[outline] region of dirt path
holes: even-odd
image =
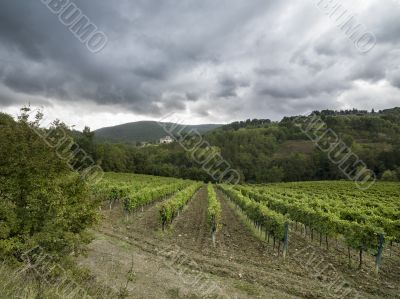
[[[265,259],[269,255],[267,246],[254,237],[249,230],[241,221],[238,216],[221,194],[218,190],[217,192],[218,198],[221,204],[222,214],[222,228],[217,237],[217,247],[223,255],[233,256],[238,261],[242,261],[244,257],[249,257],[253,260]]]
[[[171,241],[181,247],[197,251],[203,254],[209,254],[209,248],[212,243],[210,231],[207,224],[207,188],[201,188],[181,214],[175,219],[171,229]]]
[[[149,206],[145,207],[141,210],[138,211],[133,215],[128,218],[129,225],[132,230],[143,233],[147,234],[150,232],[155,232],[161,229],[161,228],[158,206],[158,202],[157,202]]]

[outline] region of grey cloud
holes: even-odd
[[[255,74],[257,75],[269,77],[276,76],[284,74],[284,70],[283,69],[266,67],[264,68],[263,68],[258,67],[254,69]]]
[[[175,111],[184,110],[186,107],[186,99],[187,101],[186,95],[178,94],[169,94],[163,96],[161,105],[165,114],[168,111]]]
[[[239,78],[225,76],[219,79],[219,89],[215,95],[219,98],[223,98],[236,97],[238,88],[245,87],[249,87],[250,83],[246,80]]]
[[[121,110],[148,116],[158,116],[171,110],[178,112],[192,108],[192,112],[204,117],[204,122],[216,112],[221,119],[257,117],[276,117],[302,110],[324,108],[340,108],[337,99],[344,93],[355,90],[355,81],[365,81],[373,84],[384,79],[400,89],[397,66],[400,62],[398,47],[400,39],[398,18],[400,7],[372,0],[360,17],[377,36],[379,45],[366,55],[360,55],[342,32],[313,4],[299,3],[287,0],[279,1],[264,0],[178,1],[141,0],[135,1],[122,0],[117,2],[89,0],[73,2],[109,37],[109,44],[103,51],[95,55],[89,52],[58,20],[40,1],[0,0],[0,106],[18,105],[24,95],[38,102],[50,105],[53,100],[68,105],[73,102],[93,102],[105,111],[111,106]],[[192,75],[203,69],[208,75]]]
[[[146,65],[148,66],[141,66],[134,69],[133,72],[136,75],[143,78],[153,80],[162,80],[166,78],[167,78],[167,73],[168,71],[166,66],[164,65],[158,65],[152,66]]]
[[[190,101],[197,101],[199,98],[199,94],[198,94],[194,92],[187,92],[186,94],[186,98]]]
[[[400,89],[400,68],[398,68],[393,70],[388,73],[388,80],[392,85],[392,86],[396,87]]]

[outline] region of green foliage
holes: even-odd
[[[197,191],[201,187],[202,183],[192,183],[191,185],[175,194],[174,196],[170,198],[158,205],[158,207],[161,223],[164,225],[171,223],[173,219],[177,216],[178,212],[181,210]]]
[[[288,218],[282,214],[270,209],[264,204],[251,199],[248,197],[243,195],[240,191],[236,190],[231,186],[227,185],[218,185],[221,189],[241,210],[245,215],[257,225],[263,227],[265,232],[277,238],[282,241],[284,240],[285,224],[289,222]]]
[[[131,194],[125,198],[124,204],[126,211],[133,211],[139,207],[150,203],[156,200],[161,199],[173,194],[178,191],[183,189],[190,184],[187,182],[176,182],[171,184],[166,184],[154,187],[155,186],[150,186],[146,187],[135,193]]]
[[[399,204],[400,191],[399,184],[393,183],[377,183],[367,191],[355,189],[353,182],[318,182],[275,184],[260,186],[243,185],[234,187],[232,192],[240,192],[243,196],[247,196],[253,200],[268,207],[269,209],[288,216],[291,220],[302,223],[315,230],[328,236],[335,236],[342,235],[349,246],[359,250],[376,249],[377,245],[377,236],[382,232],[387,240],[399,240],[399,225],[400,213]]]
[[[46,250],[60,256],[72,253],[79,253],[82,244],[86,243],[88,239],[85,229],[94,223],[97,218],[96,210],[97,204],[90,196],[88,186],[77,173],[71,171],[65,160],[61,159],[54,148],[50,147],[37,133],[48,134],[49,132],[37,127],[41,117],[39,113],[33,122],[28,120],[29,108],[25,108],[16,123],[9,115],[0,114],[0,202],[0,254],[12,256],[39,244]],[[50,134],[61,128],[57,123]]]
[[[208,223],[210,227],[211,227],[213,232],[218,232],[221,228],[221,207],[220,203],[217,198],[214,188],[212,184],[208,184],[207,188],[208,194]]]
[[[211,127],[200,128],[199,132],[204,133],[203,137],[228,163],[230,167],[240,173],[243,181],[251,183],[346,179],[346,177],[335,164],[331,162],[326,153],[321,152],[295,125],[294,118],[286,118],[279,122],[272,122],[268,120],[249,120],[242,122],[237,122],[215,129]],[[93,153],[94,160],[99,163],[105,171],[128,172],[183,178],[208,182],[213,180],[200,164],[196,163],[190,153],[177,143],[167,145],[138,147],[130,144],[95,143],[106,131],[109,137],[115,136],[124,140],[140,140],[157,139],[166,135],[161,126],[153,122],[144,122],[119,126],[94,132],[99,138],[95,139],[89,129],[76,137],[78,144],[89,153]],[[387,170],[395,171],[400,180],[400,157],[400,117],[399,108],[371,113],[364,111],[353,110],[336,112],[327,110],[316,112],[327,124],[367,165],[379,178]],[[190,139],[186,139],[186,146],[191,148]]]
[[[118,201],[123,201],[125,211],[132,212],[139,208],[152,202],[169,196],[178,191],[183,189],[188,186],[191,182],[178,179],[159,177],[138,175],[123,173],[106,173],[101,183],[92,187],[93,194],[99,199],[103,201],[109,201],[110,205]]]

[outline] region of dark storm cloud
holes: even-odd
[[[219,79],[219,89],[216,95],[219,98],[223,98],[236,97],[238,88],[244,87],[248,87],[250,85],[248,81],[243,79],[240,79],[232,77],[225,76],[225,77]]]
[[[278,116],[322,108],[340,108],[337,99],[342,95],[354,90],[355,83],[361,80],[372,83],[385,81],[395,87],[400,87],[398,66],[400,62],[398,47],[400,42],[399,23],[400,5],[371,0],[363,7],[364,1],[350,7],[377,37],[379,43],[371,52],[364,55],[358,53],[351,41],[311,1],[304,3],[293,1],[244,0],[198,1],[122,0],[117,2],[89,0],[73,1],[109,39],[107,47],[98,54],[91,54],[41,1],[0,0],[0,106],[19,105],[25,95],[38,103],[51,105],[54,101],[64,103],[93,102],[106,112],[108,106],[143,115],[157,116],[170,111],[191,111],[207,119],[212,113],[226,119],[238,118]]]
[[[0,37],[2,52],[8,53],[6,65],[2,70],[1,82],[3,86],[18,92],[56,98],[64,101],[75,100],[92,100],[101,104],[121,104],[133,110],[142,112],[159,113],[149,99],[160,95],[156,88],[152,89],[140,86],[145,80],[160,79],[165,75],[166,68],[157,66],[146,68],[138,64],[131,66],[124,64],[124,59],[113,58],[111,51],[103,53],[97,56],[90,53],[58,20],[40,1],[8,1],[2,0],[0,14]],[[104,7],[104,3],[99,5],[93,1],[80,2],[76,1],[77,5],[100,27],[112,24],[105,16],[106,8],[110,9],[109,18],[117,16],[112,13],[112,4]],[[114,26],[107,26],[110,32],[114,32]],[[115,22],[122,24],[118,16]]]

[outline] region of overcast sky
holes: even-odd
[[[108,43],[100,53],[92,53],[71,32],[40,0],[0,0],[0,111],[15,114],[22,105],[29,103],[34,107],[43,106],[46,114],[82,129],[85,124],[94,128],[147,119],[158,119],[167,113],[175,113],[188,124],[209,123],[222,123],[250,118],[268,118],[277,120],[286,115],[296,115],[318,109],[342,109],[347,108],[382,109],[400,106],[400,0],[377,0],[341,1],[343,5],[365,29],[376,37],[376,44],[368,53],[362,53],[344,30],[338,29],[338,23],[317,6],[318,0],[129,0],[108,1],[104,0],[75,1],[76,5],[108,38]]]

